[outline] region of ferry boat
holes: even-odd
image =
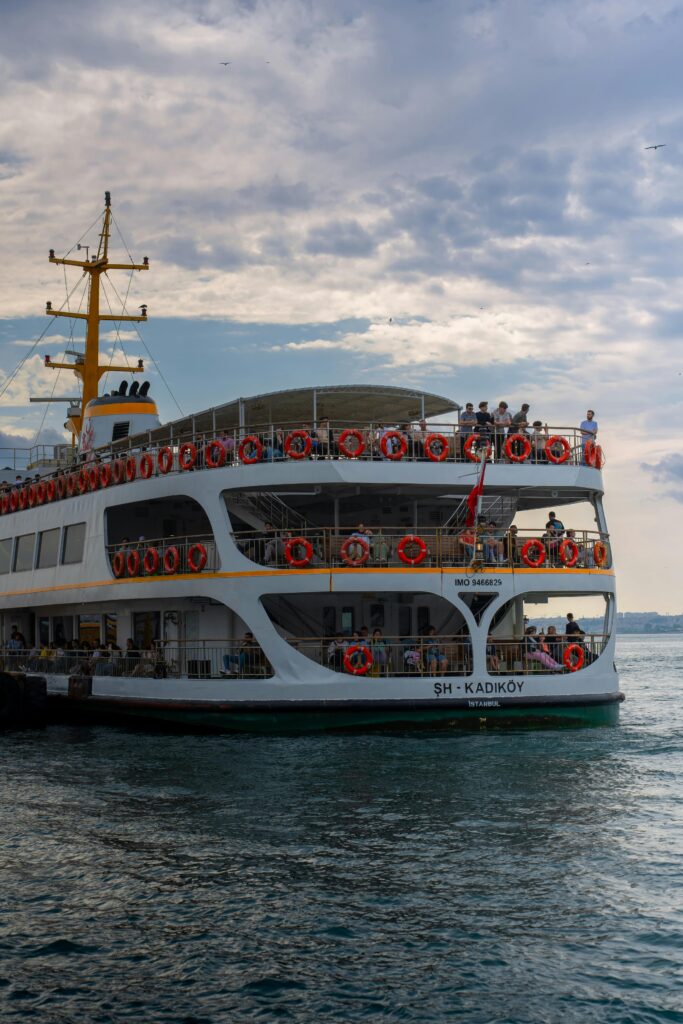
[[[358,385],[299,388],[229,399],[223,404],[162,424],[148,384],[127,379],[145,366],[115,367],[100,362],[99,331],[102,321],[145,321],[148,314],[102,313],[101,280],[113,270],[146,271],[150,264],[110,261],[111,201],[107,192],[97,251],[85,261],[49,254],[51,264],[80,268],[89,286],[86,311],[46,308],[49,315],[85,320],[85,348],[70,361],[45,363],[74,372],[82,393],[71,400],[67,422],[74,444],[12,453],[20,479],[5,484],[0,501],[0,599],[4,668],[44,675],[51,701],[68,715],[155,722],[212,730],[262,731],[431,726],[486,728],[495,726],[614,723],[622,696],[614,663],[615,579],[603,500],[603,452],[572,427],[487,433],[466,424],[456,401],[410,387]],[[538,607],[559,596],[570,602],[593,595],[605,611],[601,632],[539,637],[527,623]],[[594,530],[545,528],[548,510],[584,504],[592,513]],[[100,395],[99,380],[111,369],[127,374],[114,390]],[[537,529],[519,529],[515,518],[531,510],[537,515]]]

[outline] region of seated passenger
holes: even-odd
[[[381,629],[374,629],[368,645],[372,655],[373,662],[369,674],[375,677],[386,674],[389,658],[389,651]]]
[[[346,640],[340,632],[330,642],[327,649],[327,659],[328,667],[337,671],[343,671],[343,660],[346,647]]]
[[[364,556],[366,549],[371,549],[371,546],[373,534],[372,530],[366,528],[363,523],[359,523],[355,529],[350,535],[351,539],[357,538],[363,543],[354,544],[350,544],[347,550],[350,558],[355,560],[360,559]]]
[[[406,642],[406,647],[404,651],[403,658],[405,669],[408,674],[422,674],[423,668],[421,655],[419,646],[412,638]]]
[[[563,638],[558,635],[556,627],[552,625],[548,626],[545,640],[547,645],[548,652],[553,659],[560,664],[562,663],[563,651]]]
[[[474,529],[470,527],[466,527],[459,534],[457,538],[458,546],[460,550],[460,559],[463,564],[470,564],[474,558],[476,538]]]
[[[518,527],[512,523],[503,540],[503,553],[505,563],[511,566],[520,564],[520,548],[518,536]]]
[[[493,636],[489,635],[487,639],[486,651],[487,667],[489,672],[499,672],[499,660],[497,648]]]
[[[430,675],[441,674],[445,674],[448,668],[448,660],[441,645],[437,641],[435,626],[430,626],[423,642],[424,660]]]
[[[530,661],[535,661],[539,663],[544,667],[553,671],[562,669],[561,665],[551,657],[544,639],[536,636],[536,627],[530,626],[525,630],[524,645],[524,651],[526,659]]]

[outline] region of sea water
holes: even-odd
[[[564,1022],[683,1022],[683,636],[624,637],[618,645],[618,663],[627,697],[618,728],[534,732],[358,734],[293,737],[168,735],[102,727],[59,727],[0,736],[0,1020],[50,1024],[270,1022]]]

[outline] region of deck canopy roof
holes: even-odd
[[[242,398],[170,422],[142,435],[153,440],[164,440],[186,436],[196,432],[209,434],[219,431],[267,429],[271,425],[296,426],[318,422],[324,416],[340,425],[379,423],[396,424],[456,412],[461,408],[458,404],[444,397],[408,388],[379,385],[341,385],[337,386],[299,388]]]

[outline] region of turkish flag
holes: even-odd
[[[481,498],[483,494],[484,480],[486,464],[486,456],[483,454],[481,464],[480,473],[477,481],[466,500],[468,511],[466,522],[467,527],[475,525],[477,518]]]

